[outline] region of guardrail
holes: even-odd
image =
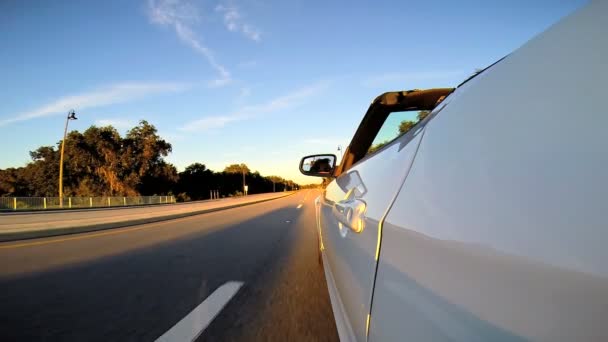
[[[158,204],[175,203],[175,196],[143,196],[133,197],[111,196],[103,196],[101,197],[64,197],[62,204],[59,197],[0,197],[0,211],[13,210],[11,211],[26,210],[68,209],[73,208],[88,208],[111,207]]]

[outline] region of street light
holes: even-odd
[[[60,207],[63,207],[63,161],[64,155],[65,141],[67,138],[67,132],[68,124],[70,120],[77,120],[74,110],[70,110],[67,115],[65,127],[64,132],[64,137],[62,141],[61,147],[60,158],[59,183],[59,195]]]
[[[243,166],[241,169],[242,170],[243,182],[243,196],[247,195],[247,191],[248,189],[246,184],[245,169]]]

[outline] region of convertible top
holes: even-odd
[[[432,110],[448,96],[456,88],[435,88],[424,90],[414,90],[387,92],[382,94],[374,99],[361,122],[346,151],[343,159],[340,165],[334,170],[334,176],[337,176],[347,169],[352,165],[365,156],[375,137],[390,113],[399,111],[414,110]]]
[[[432,110],[448,95],[455,89],[453,88],[433,88],[435,89],[419,90],[419,89],[403,91],[387,92],[380,95],[372,102],[372,106],[378,104],[391,107],[391,111],[406,110]]]

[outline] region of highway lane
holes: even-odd
[[[318,263],[313,201],[319,192],[306,190],[287,197],[253,205],[174,220],[99,232],[0,244],[0,334],[2,340],[153,341],[173,328],[191,312],[225,284],[238,282],[243,284],[197,340],[203,341],[274,340],[315,340],[334,341],[338,339],[322,269]]]

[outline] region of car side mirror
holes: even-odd
[[[336,156],[332,154],[319,154],[317,155],[312,155],[302,158],[299,168],[301,173],[305,175],[311,176],[324,177],[332,177],[334,169],[336,165]]]

